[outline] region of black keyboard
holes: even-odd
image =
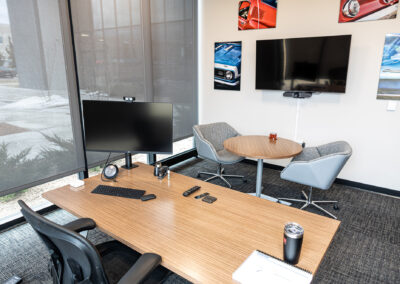
[[[98,185],[92,192],[92,193],[106,195],[119,197],[135,199],[140,199],[145,193],[145,191],[143,190],[132,189],[130,188],[117,187],[102,185]]]

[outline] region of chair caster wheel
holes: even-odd
[[[243,183],[247,183],[249,181],[247,179],[243,179]]]
[[[339,210],[339,208],[338,204],[334,204],[333,209],[335,210]]]
[[[200,178],[201,175],[199,173],[195,176],[198,178]]]

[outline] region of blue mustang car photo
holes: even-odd
[[[241,42],[231,42],[227,43],[215,43],[215,55],[214,78],[214,89],[236,90],[240,90],[241,64]]]
[[[400,34],[390,34],[386,36],[386,37],[381,68],[379,85],[378,92],[378,98],[396,99],[400,99]]]

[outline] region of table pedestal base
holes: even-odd
[[[278,203],[290,206],[292,204],[289,202],[281,200],[279,202],[278,199],[264,194],[262,194],[259,196],[255,193],[249,193],[250,195],[258,197],[264,199],[274,202],[278,202]]]
[[[278,199],[275,198],[267,195],[262,194],[262,184],[263,164],[263,159],[258,159],[257,164],[257,169],[256,188],[256,193],[251,193],[250,195],[256,196],[260,198],[266,199],[274,202],[278,202]],[[289,202],[281,200],[279,203],[287,205],[292,205]]]

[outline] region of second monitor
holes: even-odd
[[[173,108],[172,104],[164,103],[157,103],[137,102],[131,103],[115,101],[101,101],[83,100],[83,110],[86,150],[90,151],[109,152],[136,153],[147,153],[151,154],[162,153],[172,153],[173,133]]]

